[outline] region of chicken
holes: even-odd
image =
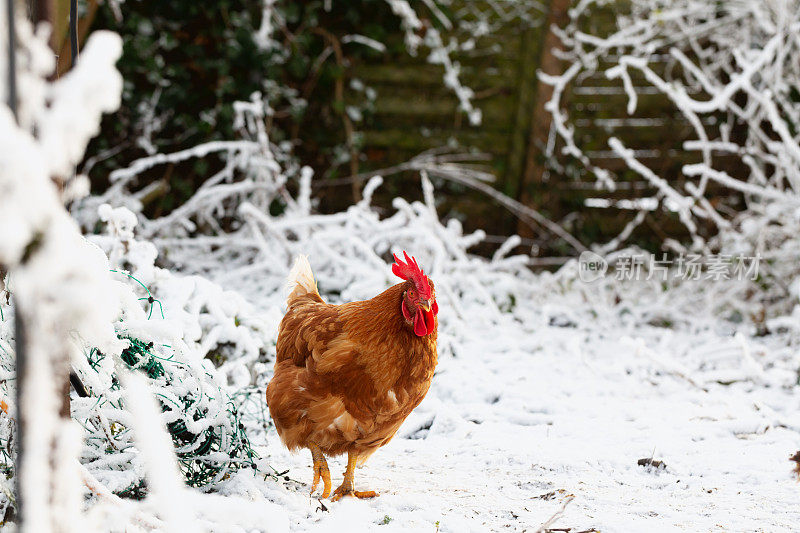
[[[433,284],[419,267],[415,259],[404,252],[405,263],[395,255],[391,271],[403,280],[370,300],[334,305],[328,304],[320,297],[308,260],[302,256],[297,258],[288,280],[287,311],[279,327],[274,375],[267,388],[266,394],[269,411],[282,442],[291,450],[306,448],[310,450],[313,462],[312,495],[321,478],[324,486],[322,498],[328,497],[331,490],[330,474],[325,457],[348,453],[348,460],[343,482],[331,496],[334,501],[348,495],[363,498],[377,497],[375,491],[355,491],[353,470],[379,448],[390,441],[404,420],[422,400],[429,389],[437,362],[437,305]]]

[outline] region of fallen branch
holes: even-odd
[[[573,495],[568,495],[562,503],[561,507],[547,520],[543,523],[540,526],[534,533],[545,533],[549,530],[549,526],[555,523],[563,514],[567,505],[574,500],[575,496]]]

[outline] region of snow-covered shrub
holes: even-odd
[[[266,356],[273,347],[274,332],[242,297],[198,276],[178,276],[154,266],[155,246],[132,238],[137,217],[125,208],[112,209],[105,204],[100,210],[108,229],[90,239],[110,255],[109,271],[128,286],[128,292],[121,294],[129,307],[112,324],[124,348],[118,355],[79,341],[85,357],[73,360],[73,366],[89,394],[83,398],[74,390],[71,399],[73,417],[87,433],[81,461],[100,482],[114,493],[140,496],[144,494],[144,469],[135,451],[136,443],[130,430],[119,371],[121,364],[143,371],[164,412],[164,420],[175,444],[183,475],[189,485],[208,488],[242,466],[255,466],[253,454],[238,413],[241,403],[264,400],[246,397],[234,399],[231,394],[249,385],[251,380],[246,365]],[[14,359],[12,321],[13,314],[9,308],[0,335],[0,364],[12,375]],[[11,420],[7,413],[0,413],[5,447],[10,452]],[[11,473],[11,455],[4,464]],[[5,397],[14,390],[3,387]]]
[[[137,227],[137,217],[125,207],[113,208],[105,204],[100,206],[99,217],[105,225],[105,232],[87,237],[108,254],[111,267],[123,279],[136,280],[129,282],[148,311],[147,327],[157,327],[162,331],[169,331],[172,338],[178,338],[194,352],[197,360],[207,359],[218,368],[226,385],[237,389],[247,384],[250,376],[241,376],[229,370],[228,361],[233,356],[248,361],[268,358],[268,353],[274,353],[274,336],[276,329],[274,317],[264,316],[239,293],[225,289],[202,276],[177,274],[155,265],[159,250],[151,242],[136,239],[133,234],[140,231]],[[129,327],[133,333],[142,324],[132,323]]]
[[[800,4],[795,0],[732,2],[637,0],[630,2],[630,10],[617,16],[617,28],[607,34],[594,34],[586,30],[594,9],[607,2],[584,0],[571,9],[569,25],[560,33],[567,65],[562,76],[541,78],[555,88],[552,100],[548,103],[558,141],[555,146],[579,162],[595,177],[598,189],[614,192],[618,176],[590,157],[576,134],[576,126],[564,99],[571,84],[597,72],[619,82],[627,94],[629,115],[637,109],[638,93],[631,76],[652,93],[662,95],[691,128],[692,136],[682,147],[699,162],[682,166],[685,181],[668,183],[632,149],[613,136],[608,142],[609,148],[656,191],[653,198],[642,199],[622,237],[597,248],[606,252],[621,246],[634,227],[644,222],[647,210],[664,209],[675,214],[692,239],[688,247],[670,237],[663,242],[666,248],[676,252],[695,251],[762,256],[759,284],[739,285],[739,296],[765,306],[773,312],[785,312],[798,301],[799,251],[796,236],[800,230],[800,92],[800,64],[797,60],[800,48],[796,35],[800,29]],[[650,60],[657,54],[668,59],[664,74],[656,73]],[[755,315],[764,312],[758,304],[749,311]],[[701,226],[715,228],[711,234],[701,232]]]
[[[86,178],[72,175],[90,137],[96,133],[101,114],[118,106],[122,81],[114,66],[122,47],[117,35],[98,31],[90,37],[74,69],[53,83],[47,80],[55,61],[48,49],[46,27],[34,34],[32,26],[20,18],[16,23],[18,77],[21,87],[17,117],[6,105],[0,105],[0,135],[4,148],[0,153],[0,335],[0,434],[3,464],[0,498],[4,509],[19,496],[23,505],[18,516],[26,531],[75,530],[109,530],[110,515],[160,529],[181,505],[201,521],[189,529],[228,527],[231,522],[270,527],[283,513],[268,505],[232,519],[213,502],[186,494],[165,426],[172,424],[174,434],[183,439],[190,469],[196,470],[199,462],[252,462],[252,457],[230,457],[233,447],[244,453],[242,427],[234,423],[236,404],[224,395],[212,364],[196,354],[203,333],[218,327],[206,350],[228,341],[240,352],[258,356],[261,340],[247,340],[236,328],[247,329],[246,307],[220,289],[184,277],[164,291],[163,300],[175,305],[175,322],[154,319],[153,301],[134,293],[129,278],[118,270],[121,254],[135,265],[147,266],[146,248],[129,241],[134,254],[117,237],[113,265],[98,245],[87,241],[62,205],[86,193]],[[93,473],[113,473],[122,456],[145,465],[131,477],[145,475],[149,493],[141,507],[122,503]],[[70,366],[75,366],[94,398],[74,401],[76,419],[85,416],[93,426],[86,448],[109,452],[86,468],[80,464],[82,432],[79,425],[60,412]],[[173,379],[172,389],[161,388],[162,407],[171,400],[186,400],[187,409],[167,409],[163,416],[146,408],[160,379]],[[152,370],[159,364],[165,373],[151,380],[149,389],[125,367],[144,363]],[[9,25],[0,11],[0,68],[5,72]],[[125,212],[103,212],[122,233],[131,216]],[[165,339],[172,340],[170,347],[154,346]],[[14,474],[20,491],[11,492]],[[107,477],[120,490],[120,478]],[[118,402],[122,389],[126,410]],[[24,383],[18,394],[14,385]],[[92,511],[83,514],[86,503]],[[155,360],[148,355],[171,360]]]
[[[242,467],[254,467],[255,457],[240,421],[236,404],[220,385],[211,371],[189,357],[183,357],[169,345],[146,343],[139,339],[121,337],[130,344],[122,353],[121,358],[128,368],[142,371],[149,379],[149,388],[156,394],[179,461],[182,476],[188,485],[200,488],[208,488]],[[100,375],[105,354],[92,348],[87,355],[87,364],[98,376],[84,370],[79,374],[85,383],[102,385],[97,387],[90,386],[86,398],[75,395],[71,400],[73,416],[87,432],[82,462],[108,489],[121,495],[141,497],[146,493],[143,467],[139,455],[132,452],[136,447],[117,375]],[[111,382],[110,386],[103,388],[102,384]]]
[[[260,398],[231,398],[251,383],[251,377],[243,364],[265,359],[267,352],[274,349],[274,328],[237,293],[227,291],[199,276],[178,276],[155,266],[156,250],[152,244],[134,239],[136,216],[124,208],[113,209],[103,204],[99,215],[106,224],[106,232],[90,238],[108,253],[114,270],[129,280],[139,299],[149,310],[147,323],[135,322],[117,324],[118,334],[157,343],[147,359],[164,368],[167,383],[152,383],[167,413],[165,420],[176,444],[184,473],[189,484],[207,486],[243,463],[253,465],[252,453],[239,420],[238,410],[244,401],[264,401]],[[214,453],[196,449],[214,444]],[[203,457],[214,467],[203,469]],[[183,412],[169,412],[176,403]],[[185,427],[191,435],[182,435],[180,426]],[[110,458],[104,457],[100,462],[107,464]],[[208,438],[194,437],[205,432]],[[153,331],[157,331],[160,338],[153,338]],[[137,475],[135,470],[126,476]]]

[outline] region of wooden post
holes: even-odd
[[[547,142],[552,121],[551,115],[545,108],[546,103],[551,99],[553,91],[550,86],[537,79],[526,159],[519,190],[519,202],[538,210],[543,210],[545,215],[557,223],[559,215],[559,198],[549,190],[543,180],[546,169],[544,152]],[[561,73],[561,62],[553,51],[562,47],[558,37],[552,30],[553,26],[563,27],[567,23],[570,0],[550,0],[545,25],[542,32],[542,41],[539,65],[539,70],[545,74],[556,75]],[[518,225],[518,234],[526,239],[534,236],[530,227],[520,221]]]
[[[53,22],[54,32],[51,41],[53,49],[57,52],[57,77],[69,71],[74,63],[72,55],[73,43],[79,51],[85,41],[91,26],[97,14],[99,7],[99,0],[89,0],[86,5],[86,10],[81,18],[76,20],[77,27],[76,40],[70,33],[70,5],[72,0],[55,0],[54,18]]]

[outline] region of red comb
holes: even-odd
[[[416,260],[413,256],[409,256],[404,250],[403,252],[405,263],[394,254],[393,255],[395,262],[392,266],[392,272],[403,280],[409,280],[413,281],[423,298],[431,298],[431,292],[427,277],[419,267]]]

